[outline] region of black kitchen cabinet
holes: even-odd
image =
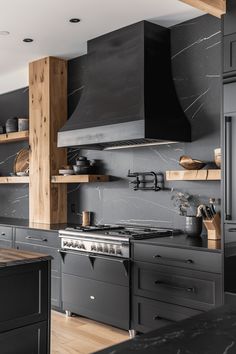
[[[224,73],[227,73],[236,70],[236,33],[234,33],[230,35],[224,37]]]
[[[224,36],[229,35],[233,33],[236,33],[236,20],[235,22],[236,14],[236,5],[235,0],[228,0],[226,1],[227,5],[227,9],[226,13],[223,17],[223,26]]]
[[[167,325],[174,322],[190,317],[218,306],[223,303],[222,264],[222,257],[220,253],[162,246],[157,244],[149,244],[148,241],[134,242],[132,246],[133,261],[132,268],[132,328],[137,331],[144,332]]]
[[[181,306],[179,306],[159,301],[152,300],[144,297],[134,296],[133,301],[133,312],[135,327],[136,331],[145,332],[150,331],[154,329],[160,328],[178,321],[180,321],[192,316],[202,313],[202,312],[197,310]]]
[[[4,226],[0,225],[0,247],[3,248],[12,248],[13,246],[13,229],[12,227]]]
[[[51,282],[51,304],[54,309],[61,310],[62,305],[61,294],[61,259],[58,250],[60,246],[60,243],[57,232],[50,232],[41,230],[21,228],[15,228],[15,247],[19,250],[24,250],[26,251],[47,254],[53,257],[52,261],[51,272],[52,277]]]
[[[1,354],[43,354],[48,353],[48,346],[47,342],[48,334],[48,327],[47,322],[41,322],[36,324],[30,325],[7,332],[0,334],[0,342]]]
[[[236,142],[235,138],[236,134],[236,83],[224,84],[224,158],[224,212],[225,210],[224,217],[225,222],[230,221],[236,222],[236,182],[235,184],[236,176],[236,162],[235,158],[236,150]]]

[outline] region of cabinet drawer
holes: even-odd
[[[16,242],[23,242],[27,243],[36,244],[53,247],[58,248],[59,248],[60,244],[60,241],[57,232],[47,232],[45,231],[32,229],[16,228],[16,231],[15,236]]]
[[[129,288],[117,285],[95,281],[95,280],[80,278],[72,275],[62,274],[62,292],[63,310],[69,310],[80,315],[125,329],[129,329]]]
[[[59,252],[58,254],[58,250],[53,248],[40,246],[38,245],[23,243],[17,242],[16,241],[15,246],[18,250],[24,250],[26,251],[40,253],[52,256],[53,258],[51,262],[51,268],[52,276],[61,276],[61,258]]]
[[[201,313],[201,311],[196,310],[162,302],[135,296],[133,299],[133,305],[132,314],[133,312],[132,327],[136,330],[142,332],[146,332],[152,330],[160,328],[173,323]]]
[[[13,242],[12,241],[4,240],[0,240],[0,247],[3,248],[12,248],[13,246]]]
[[[12,227],[2,226],[0,226],[0,241],[6,241],[4,240],[12,241],[13,237],[13,234]]]
[[[45,320],[45,322],[41,322],[31,325],[20,328],[0,334],[0,340],[1,354],[49,354],[48,331],[48,324]]]
[[[208,310],[218,305],[222,304],[221,284],[222,280],[220,275],[209,273],[190,270],[158,265],[158,266],[142,263],[136,263],[134,266],[134,293],[137,295],[146,297],[179,305],[193,308],[201,310]]]
[[[129,261],[124,259],[124,260],[118,258],[94,256],[82,253],[65,252],[67,253],[62,253],[62,272],[68,274],[86,278],[94,279],[99,281],[108,282],[119,285],[125,286],[129,286]]]
[[[225,73],[229,72],[234,71],[236,70],[236,33],[234,33],[230,35],[224,37],[224,71]]]
[[[188,249],[173,248],[167,247],[150,245],[146,244],[140,244],[136,243],[134,246],[134,260],[159,264],[166,265],[170,265],[175,267],[179,267],[206,271],[208,272],[221,273],[221,261],[222,257],[220,253],[195,251]]]

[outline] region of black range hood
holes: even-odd
[[[58,147],[79,146],[91,149],[111,149],[125,147],[163,144],[182,141],[187,142],[191,141],[191,130],[190,125],[179,103],[172,78],[170,47],[170,33],[169,29],[142,20],[142,22],[137,23],[94,39],[88,42],[87,65],[88,63],[86,84],[77,108],[58,134]]]

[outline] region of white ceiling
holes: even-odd
[[[42,57],[50,55],[66,58],[72,58],[80,55],[86,53],[86,41],[90,39],[111,31],[141,20],[150,20],[167,27],[201,15],[201,12],[176,0],[41,0],[37,1],[33,0],[0,0],[0,31],[10,31],[10,36],[0,36],[0,92],[6,92],[23,86],[27,84],[27,66],[29,62]],[[72,24],[67,21],[73,17],[78,17],[82,21],[78,24]],[[35,39],[33,43],[23,43],[22,39],[28,37]]]

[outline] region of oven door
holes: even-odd
[[[86,253],[61,250],[62,262],[62,295],[63,309],[99,321],[125,329],[130,329],[130,288],[129,284],[130,280],[130,260],[108,256],[93,255]]]

